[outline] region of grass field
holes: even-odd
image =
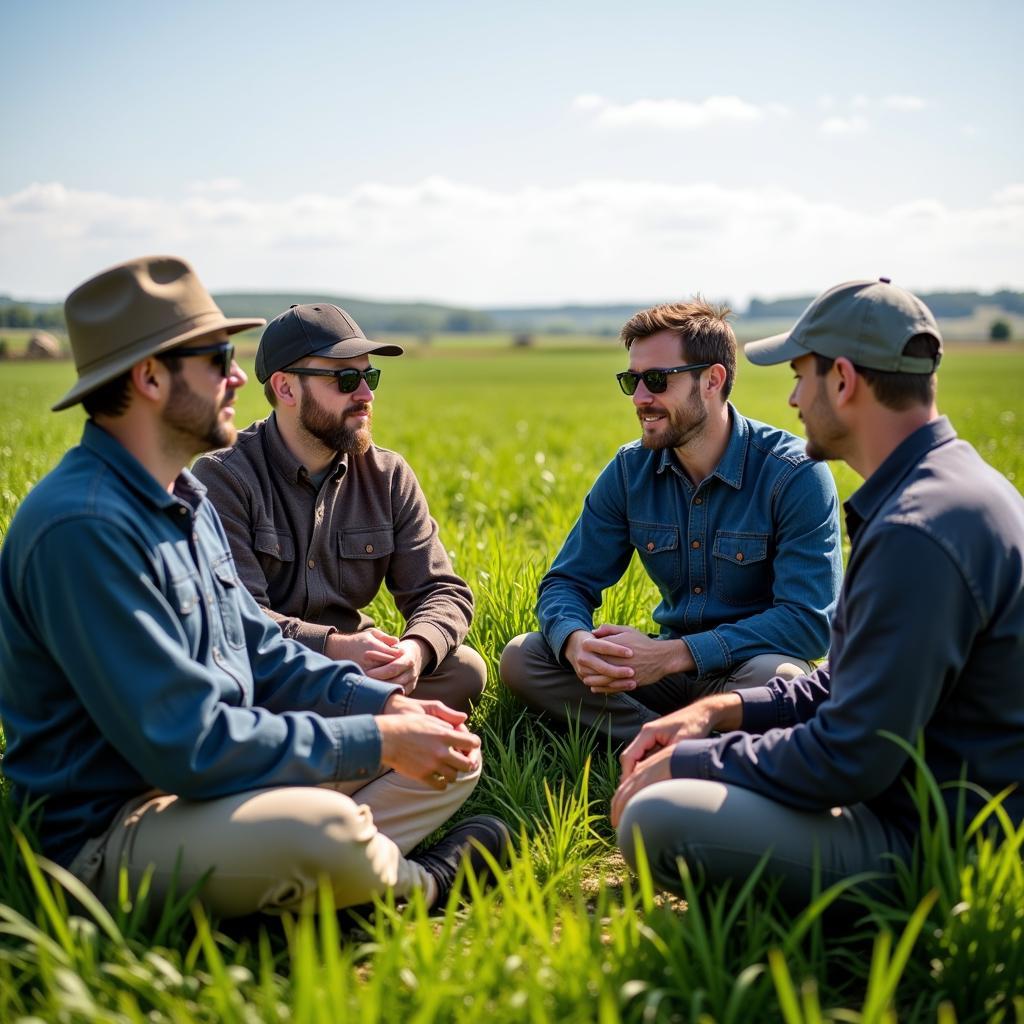
[[[403,452],[416,470],[457,569],[474,587],[478,608],[469,641],[487,658],[492,680],[473,724],[485,737],[486,775],[465,813],[492,809],[522,825],[522,850],[496,892],[432,918],[419,906],[380,909],[371,923],[339,934],[334,914],[267,922],[262,928],[227,927],[172,907],[159,925],[143,923],[137,900],[108,915],[94,904],[70,912],[73,883],[27,854],[7,824],[13,809],[2,799],[0,823],[0,1021],[452,1021],[887,1020],[1024,1020],[1024,831],[998,844],[971,840],[951,847],[923,814],[923,855],[906,878],[899,906],[862,905],[852,920],[822,920],[827,897],[795,919],[786,915],[760,880],[683,902],[652,894],[648,878],[630,879],[615,853],[606,807],[617,777],[613,758],[578,735],[555,736],[529,723],[496,684],[499,652],[509,637],[533,627],[534,587],[574,519],[590,483],[618,446],[638,434],[630,402],[619,393],[612,375],[625,364],[620,349],[573,344],[524,350],[431,346],[385,361],[374,416],[377,443]],[[987,458],[1024,491],[1024,350],[973,345],[948,352],[940,372],[940,407]],[[82,412],[46,413],[74,378],[71,364],[0,363],[6,417],[0,437],[0,533],[4,532],[20,499],[80,435]],[[734,401],[748,415],[800,431],[795,414],[786,407],[790,372],[741,366]],[[636,566],[606,595],[603,618],[644,626],[655,601],[653,588]],[[238,423],[245,424],[266,411],[255,379],[239,394]],[[858,485],[851,471],[834,467],[842,498]],[[381,599],[375,609],[384,627],[397,627],[395,609]]]

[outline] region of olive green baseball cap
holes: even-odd
[[[847,282],[833,287],[810,303],[791,331],[745,344],[744,353],[751,362],[760,366],[792,361],[811,352],[830,358],[847,357],[857,366],[882,371],[916,374],[932,374],[938,366],[942,352],[942,338],[933,314],[921,300],[910,292],[892,284],[889,278],[883,277],[875,281],[867,280]],[[903,349],[910,337],[923,334],[933,336],[939,345],[935,358],[904,356]]]

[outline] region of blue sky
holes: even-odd
[[[643,301],[702,293],[743,303],[751,295],[810,294],[842,279],[887,274],[912,288],[1024,286],[1024,6],[1018,2],[936,3],[516,3],[142,3],[3,0],[0,4],[0,126],[0,292],[28,298],[60,297],[83,278],[113,262],[156,250],[186,255],[213,289],[273,289],[484,304]]]

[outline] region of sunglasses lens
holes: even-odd
[[[343,393],[349,393],[353,392],[358,388],[361,377],[360,371],[353,369],[346,369],[339,372],[336,377],[339,391]]]
[[[635,393],[639,378],[637,375],[629,371],[625,371],[617,374],[618,382],[623,393],[630,396]]]
[[[648,390],[652,393],[661,393],[666,390],[668,377],[663,371],[657,370],[650,370],[645,372],[641,375]]]
[[[372,391],[376,389],[379,382],[381,370],[376,368],[371,368],[364,372],[365,379],[370,390]]]
[[[230,376],[232,366],[234,361],[235,351],[235,346],[231,344],[224,348],[221,354],[221,360],[220,367],[222,376],[226,378]]]

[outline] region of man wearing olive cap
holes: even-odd
[[[907,750],[923,735],[925,762],[942,789],[952,823],[962,797],[970,815],[982,805],[977,789],[1004,797],[1003,806],[1014,823],[1024,820],[1024,501],[1008,481],[980,458],[935,407],[936,376],[943,345],[933,316],[919,299],[885,279],[840,284],[814,301],[789,333],[746,345],[746,356],[757,365],[789,362],[797,379],[789,401],[805,424],[808,454],[817,459],[842,459],[865,480],[844,506],[852,550],[832,629],[830,662],[809,675],[706,699],[647,725],[622,756],[623,775],[611,809],[624,853],[634,864],[638,837],[661,885],[679,889],[678,857],[711,881],[746,878],[768,850],[768,874],[781,877],[783,898],[797,905],[809,897],[818,864],[821,888],[860,872],[879,872],[893,884],[893,860],[909,856],[920,821],[910,793],[916,765]]]
[[[327,302],[292,306],[268,324],[257,351],[256,374],[273,409],[269,417],[242,430],[234,447],[199,458],[195,468],[225,526],[242,582],[286,635],[331,658],[355,660],[370,678],[397,684],[417,699],[436,699],[467,713],[483,692],[487,667],[478,652],[463,644],[472,617],[473,599],[469,587],[454,571],[414,472],[400,455],[372,443],[372,406],[382,370],[370,364],[370,356],[401,356],[400,346],[371,341],[345,311]],[[384,585],[406,622],[399,637],[379,629],[365,610]]]
[[[196,886],[211,909],[225,916],[299,908],[325,878],[339,907],[360,904],[389,889],[401,898],[420,888],[428,902],[445,902],[463,858],[483,862],[474,840],[500,857],[508,834],[497,818],[470,818],[434,847],[409,858],[412,848],[446,821],[468,798],[479,776],[479,739],[464,728],[465,715],[436,702],[411,702],[396,684],[368,678],[351,662],[330,661],[285,638],[240,584],[222,526],[202,487],[184,467],[197,453],[233,440],[233,401],[246,377],[235,362],[229,335],[264,322],[226,319],[186,262],[159,255],[120,264],[83,283],[64,306],[79,379],[55,410],[82,402],[89,417],[80,443],[32,490],[13,519],[0,552],[0,711],[7,743],[3,766],[18,804],[43,804],[39,836],[44,851],[110,902],[117,900],[122,867],[134,892],[148,873],[157,908],[170,892]]]

